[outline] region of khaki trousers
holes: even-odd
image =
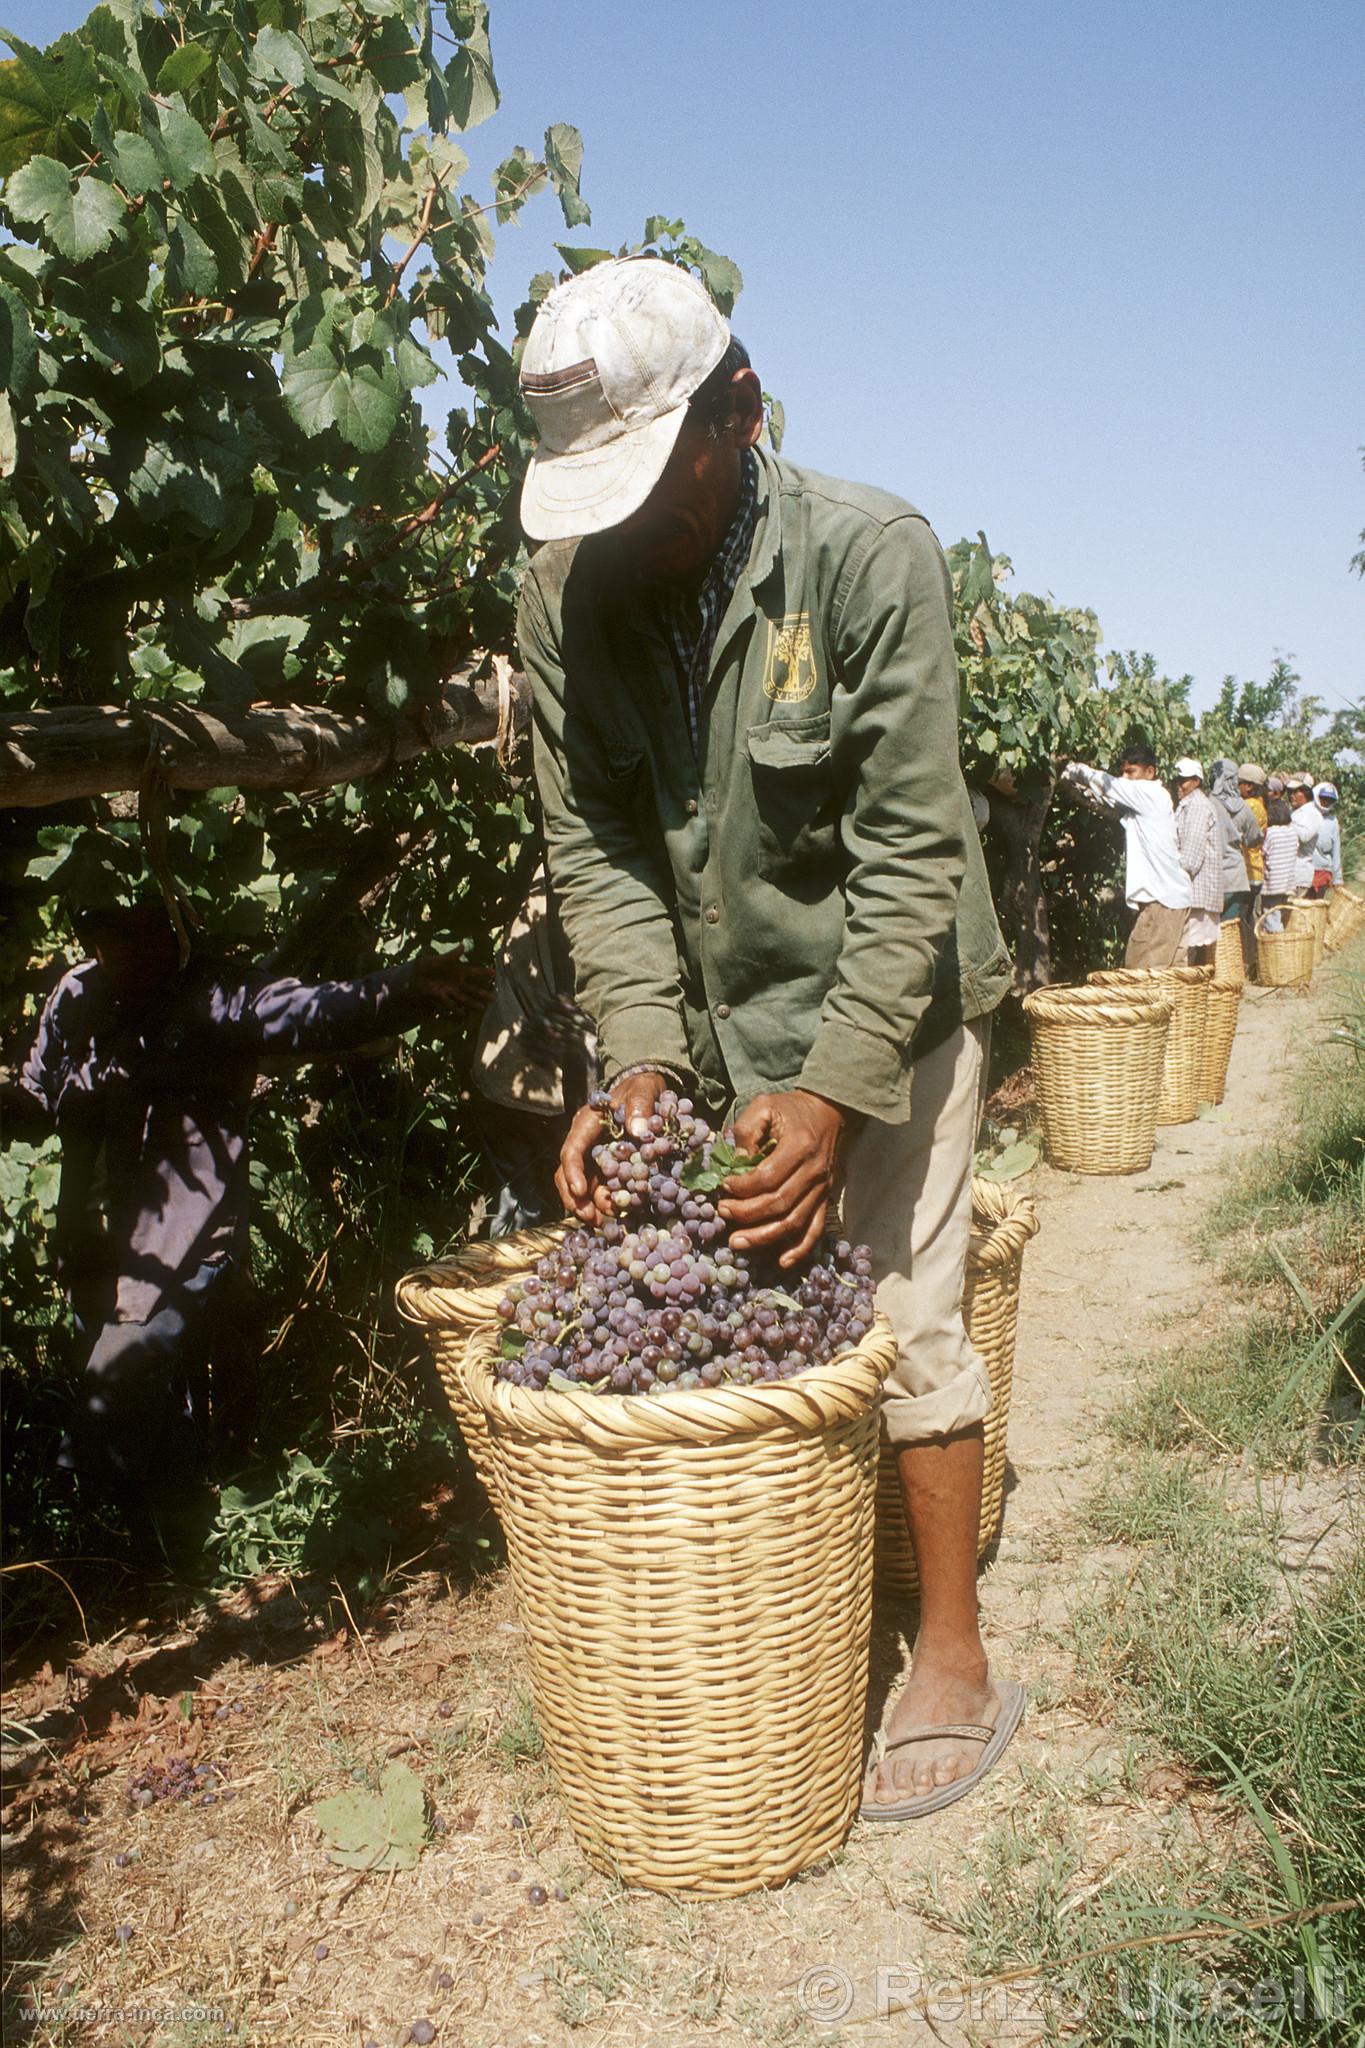
[[[1141,905],[1127,943],[1125,965],[1129,967],[1164,969],[1183,964],[1187,927],[1191,914],[1188,909],[1172,908],[1155,903]]]
[[[877,1302],[895,1331],[899,1355],[883,1394],[883,1417],[890,1442],[897,1447],[958,1433],[985,1416],[992,1402],[987,1368],[968,1340],[962,1318],[962,1301],[970,1236],[972,1171],[989,1047],[990,1018],[971,1021],[913,1066],[910,1121],[896,1126],[868,1119],[850,1142],[844,1159],[843,1225],[850,1240],[870,1246],[877,1283]]]

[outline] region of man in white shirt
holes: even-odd
[[[1294,885],[1296,895],[1309,895],[1313,893],[1317,859],[1317,846],[1324,815],[1314,799],[1311,777],[1295,774],[1286,778],[1286,790],[1298,841],[1295,865]]]
[[[1073,761],[1064,769],[1061,781],[1098,807],[1122,818],[1126,841],[1125,899],[1137,914],[1124,954],[1127,966],[1165,968],[1183,963],[1192,899],[1191,879],[1180,860],[1172,799],[1157,777],[1156,756],[1148,746],[1136,744],[1127,747],[1120,758],[1118,778]]]

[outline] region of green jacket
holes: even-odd
[[[518,637],[533,690],[535,759],[552,877],[574,956],[579,1000],[597,1021],[606,1072],[651,1059],[694,1071],[710,1101],[799,1086],[889,1123],[909,1117],[912,1060],[1000,1001],[1010,976],[957,753],[958,693],[947,564],[923,516],[890,495],[807,472],[762,452],[752,552],[717,634],[703,710],[703,761],[694,761],[677,664],[668,637],[622,577],[612,535],[544,546],[523,581]]]

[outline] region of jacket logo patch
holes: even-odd
[[[802,702],[813,694],[818,680],[808,613],[788,614],[780,620],[769,619],[766,659],[763,680],[763,692],[770,700],[780,703]]]

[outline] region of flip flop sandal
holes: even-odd
[[[997,1762],[1022,1720],[1026,1694],[1023,1687],[1014,1681],[1002,1681],[998,1688],[1000,1704],[994,1724],[927,1724],[889,1744],[879,1735],[865,1781],[864,1799],[859,1810],[863,1820],[904,1822],[931,1814],[966,1796]],[[927,1793],[893,1803],[877,1801],[869,1795],[874,1769],[888,1756],[923,1741],[956,1736],[983,1740],[986,1746],[972,1771]]]

